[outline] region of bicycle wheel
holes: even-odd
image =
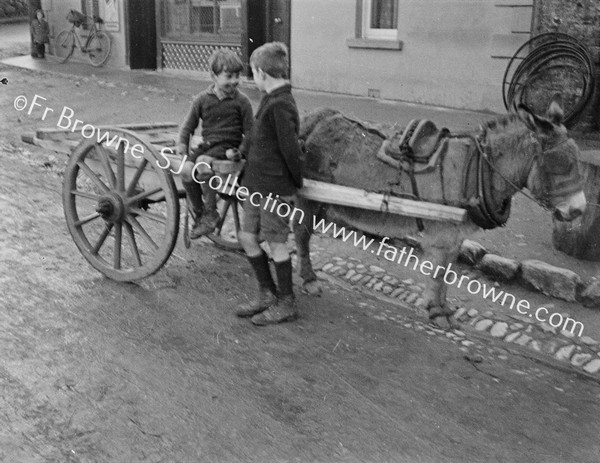
[[[87,56],[93,66],[98,67],[104,65],[110,55],[111,47],[111,41],[108,35],[102,31],[97,31],[90,37],[87,48]]]
[[[75,39],[74,32],[69,30],[65,30],[60,32],[55,41],[54,53],[57,58],[61,63],[65,63],[69,59],[73,53],[75,46]]]

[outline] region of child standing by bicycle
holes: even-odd
[[[259,293],[256,302],[238,308],[236,314],[241,317],[252,317],[251,322],[256,325],[265,325],[294,320],[298,316],[292,285],[292,266],[289,252],[286,244],[289,232],[289,220],[279,215],[272,207],[266,209],[272,194],[278,201],[293,206],[297,189],[302,187],[303,181],[301,171],[302,152],[298,140],[300,122],[297,107],[287,78],[289,61],[286,44],[272,41],[254,50],[250,58],[255,84],[264,94],[257,112],[251,138],[247,164],[242,183],[253,195],[258,194],[259,202],[245,201],[243,224],[238,237],[252,266],[259,285]],[[272,277],[267,256],[259,244],[259,233],[265,238],[270,248],[276,271],[277,287]]]
[[[214,52],[209,61],[213,84],[196,96],[179,132],[178,154],[186,157],[181,173],[182,182],[193,211],[195,222],[189,238],[195,239],[213,232],[218,222],[219,218],[216,208],[217,192],[208,186],[207,181],[213,172],[203,166],[210,165],[214,159],[222,160],[227,159],[238,160],[247,153],[247,141],[253,122],[253,115],[250,99],[237,89],[243,65],[237,54],[230,50],[222,49]],[[201,133],[203,141],[193,152],[189,153],[190,138],[194,133],[200,122],[202,128]],[[200,182],[205,182],[202,188]]]
[[[36,12],[36,18],[31,23],[30,27],[32,42],[35,50],[32,54],[32,57],[45,59],[45,44],[49,42],[49,27],[42,10],[38,9]]]

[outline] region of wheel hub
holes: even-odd
[[[96,211],[100,214],[103,219],[109,222],[122,222],[125,217],[126,208],[123,199],[118,194],[112,193],[107,193],[100,198],[96,207]]]

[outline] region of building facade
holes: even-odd
[[[215,49],[226,48],[236,51],[246,64],[252,51],[263,43],[274,40],[283,41],[290,47],[292,84],[297,88],[478,110],[504,111],[502,96],[503,75],[509,60],[520,46],[536,34],[549,31],[565,32],[582,40],[594,52],[595,60],[600,54],[600,0],[571,1],[567,0],[292,0],[148,0],[29,0],[41,3],[50,23],[51,43],[61,30],[71,26],[65,19],[69,9],[76,9],[87,14],[97,14],[105,19],[104,29],[111,35],[113,47],[108,66],[135,69],[161,69],[200,72],[208,72],[208,58]]]
[[[502,77],[509,58],[531,35],[533,0],[294,0],[291,26],[292,48],[292,67],[295,87],[446,106],[458,108],[502,110]]]

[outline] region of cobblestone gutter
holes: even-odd
[[[481,313],[476,309],[458,308],[453,317],[462,324],[463,330],[444,331],[421,321],[409,320],[406,316],[407,309],[426,315],[425,310],[419,307],[422,302],[423,283],[416,284],[412,279],[400,280],[376,265],[365,265],[358,259],[353,257],[345,258],[328,255],[326,250],[317,246],[313,246],[315,250],[311,254],[314,269],[321,278],[353,290],[358,290],[399,305],[399,311],[383,310],[374,307],[367,313],[375,319],[396,322],[407,328],[423,331],[430,335],[443,336],[465,348],[472,348],[479,338],[501,341],[506,347],[529,351],[534,357],[550,359],[553,364],[573,369],[583,375],[600,380],[600,343],[588,336],[579,337],[566,330],[560,331],[546,323],[537,323],[529,317],[518,315],[505,315],[488,311]],[[507,356],[500,350],[500,360]],[[472,249],[473,242],[466,244]],[[541,262],[541,268],[548,265]]]

